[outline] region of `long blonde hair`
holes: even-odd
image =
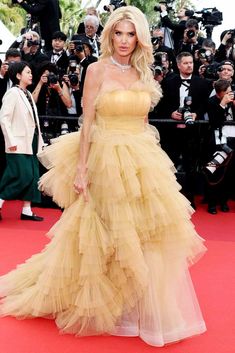
[[[131,59],[131,65],[135,68],[139,75],[141,81],[148,87],[151,92],[152,100],[152,105],[156,105],[159,100],[161,96],[161,90],[159,84],[154,80],[152,72],[150,68],[154,61],[153,52],[148,22],[145,16],[137,7],[133,6],[124,6],[117,9],[111,14],[106,23],[101,35],[101,54],[100,59],[112,56],[114,52],[114,49],[112,41],[112,37],[116,25],[123,20],[127,20],[131,22],[135,27],[137,38],[137,44],[135,49],[132,54]]]

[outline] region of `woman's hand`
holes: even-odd
[[[10,148],[9,146],[9,151],[13,152],[17,151],[17,146],[11,146]]]
[[[87,169],[83,168],[81,170],[79,167],[74,181],[74,189],[75,191],[78,195],[83,194],[84,199],[87,203],[88,199],[88,192],[87,187],[88,189],[88,184]]]

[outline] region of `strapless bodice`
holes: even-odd
[[[136,90],[130,89],[126,90],[122,89],[116,89],[111,91],[102,93],[97,99],[96,108],[96,123],[98,126],[107,130],[119,130],[136,132],[137,133],[143,131],[144,127],[144,120],[149,111],[151,103],[151,98],[149,92],[142,90]]]

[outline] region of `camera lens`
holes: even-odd
[[[193,39],[191,38],[195,37],[195,31],[193,30],[188,30],[186,33],[186,34],[188,38],[189,39]]]

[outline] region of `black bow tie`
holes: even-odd
[[[185,83],[190,84],[191,83],[191,79],[185,79],[181,78],[181,83]]]
[[[60,56],[61,54],[62,53],[54,52],[53,51],[53,56]]]

